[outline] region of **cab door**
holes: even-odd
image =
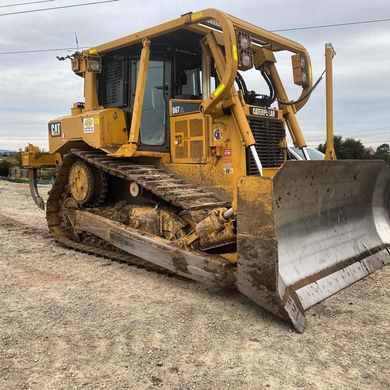
[[[170,94],[170,66],[171,60],[166,57],[154,57],[152,53],[148,68],[148,74],[146,84],[140,128],[140,135],[138,149],[141,150],[167,152],[169,151],[169,117],[168,106]],[[137,61],[136,68],[136,73],[138,74],[139,61]]]

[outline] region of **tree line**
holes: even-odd
[[[353,138],[347,138],[343,139],[343,136],[335,135],[333,139],[334,141],[334,146],[337,158],[338,159],[380,159],[384,160],[390,164],[390,143],[384,143],[380,145],[375,149],[371,147],[365,147],[361,141]],[[326,147],[326,143],[318,145],[317,149],[323,153],[325,153]]]

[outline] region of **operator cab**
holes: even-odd
[[[181,31],[154,38],[152,41],[140,128],[139,150],[169,151],[169,103],[171,99],[176,99],[200,101],[202,97],[200,73],[201,75],[201,52],[199,42],[202,36],[188,31]],[[132,110],[134,102],[137,76],[139,69],[141,45],[137,44],[104,55],[102,59],[102,71],[98,78],[99,102],[104,108],[117,107],[124,109],[127,119],[127,130],[129,131],[132,118]]]
[[[140,127],[140,133],[138,150],[169,152],[170,148],[170,116],[200,112],[200,105],[205,94],[202,87],[202,51],[200,42],[203,36],[197,33],[186,30],[182,30],[156,37],[151,40],[151,48]],[[102,55],[102,71],[98,76],[98,93],[99,105],[105,108],[115,107],[122,108],[126,114],[127,130],[129,134],[134,102],[137,76],[139,71],[141,44],[136,44]],[[269,107],[276,98],[270,81],[265,73],[261,72],[271,90],[269,96],[258,94],[254,91],[249,91],[242,75],[237,71],[236,87],[241,93],[247,104],[264,107]],[[208,93],[212,92],[219,83],[214,64],[210,63],[210,77],[207,83]]]

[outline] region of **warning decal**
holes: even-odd
[[[84,133],[94,133],[94,127],[95,123],[93,118],[84,118],[83,121]]]

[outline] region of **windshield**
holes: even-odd
[[[306,149],[311,160],[324,160],[324,154],[319,151],[315,149],[307,147]],[[294,147],[292,147],[288,149],[290,149],[296,154],[303,160],[304,160],[304,158],[303,153],[301,149]]]

